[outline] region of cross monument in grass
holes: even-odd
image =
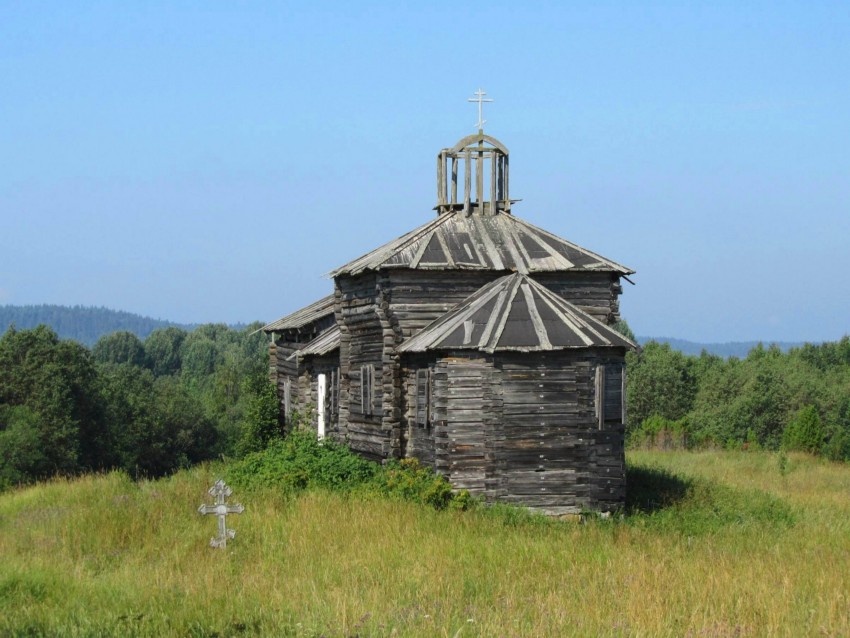
[[[241,514],[245,509],[243,505],[239,504],[227,504],[226,500],[232,493],[231,488],[227,486],[223,480],[217,480],[215,484],[209,490],[209,494],[215,498],[215,505],[202,504],[199,508],[199,513],[203,515],[212,514],[216,515],[218,519],[218,537],[211,539],[210,546],[220,548],[226,548],[227,539],[235,537],[235,530],[226,528],[226,518],[227,514]]]

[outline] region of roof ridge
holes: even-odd
[[[406,247],[414,241],[422,239],[424,235],[434,231],[437,227],[445,223],[458,212],[450,211],[417,227],[392,241],[388,242],[369,252],[327,273],[331,278],[347,270],[351,274],[357,274],[362,271],[374,267],[369,263],[378,257],[377,253],[386,253],[386,257],[374,265],[379,267],[393,255]]]
[[[364,271],[398,268],[411,269],[516,271],[521,272],[611,271],[625,277],[635,271],[504,211],[490,214],[449,210],[396,239],[388,242],[328,273],[331,278],[343,274],[356,275]],[[433,237],[439,245],[442,255],[424,258]],[[467,255],[474,247],[477,259],[472,259]],[[540,248],[532,250],[531,243]]]
[[[635,273],[635,271],[619,263],[604,257],[597,253],[556,235],[529,222],[519,217],[513,216],[514,219],[521,225],[529,228],[561,243],[565,244],[574,249],[580,252],[594,257],[605,263],[621,271],[626,275]]]

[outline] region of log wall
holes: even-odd
[[[426,271],[392,270],[385,274],[383,287],[387,309],[398,343],[421,331],[427,325],[441,316],[485,284],[505,274],[501,272],[479,271]]]
[[[626,498],[623,423],[607,423],[600,429],[596,411],[596,366],[623,364],[623,354],[586,350],[578,352],[498,354],[494,356],[462,355],[441,357],[433,364],[432,423],[425,429],[416,424],[416,369],[430,364],[422,358],[404,369],[405,418],[408,435],[406,455],[415,457],[449,479],[455,489],[467,489],[489,501],[510,502],[553,515],[573,513],[587,509],[609,511],[620,509]]]
[[[499,489],[498,480],[501,467],[496,453],[501,441],[500,425],[502,410],[502,401],[500,387],[500,371],[492,365],[492,361],[476,354],[441,358],[436,367],[435,401],[439,417],[435,431],[435,469],[445,475],[456,489],[466,489],[476,495],[493,496]]]
[[[561,514],[588,509],[608,511],[622,507],[625,499],[625,471],[623,429],[622,423],[608,423],[600,430],[596,412],[596,365],[622,364],[623,357],[601,352],[583,351],[579,353],[549,353],[532,357],[518,353],[501,357],[499,362],[502,372],[503,418],[502,432],[505,441],[499,446],[497,456],[504,470],[500,479],[504,492],[499,499],[532,507],[549,514]]]
[[[335,281],[336,319],[340,329],[340,351],[341,399],[338,434],[352,449],[367,458],[378,460],[400,455],[400,410],[395,391],[395,379],[398,374],[397,365],[393,357],[395,338],[386,316],[378,274],[368,272],[354,277],[340,276]],[[372,410],[366,409],[363,403],[363,366],[372,366],[371,378],[374,383],[371,394]]]
[[[435,417],[432,407],[425,424],[420,424],[417,420],[417,397],[418,393],[417,378],[417,371],[421,369],[427,369],[432,375],[430,380],[432,397],[434,394],[434,357],[414,357],[402,367],[403,406],[403,422],[406,426],[403,431],[402,452],[403,457],[417,458],[423,465],[434,468],[435,462],[435,448],[434,427]]]

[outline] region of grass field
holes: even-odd
[[[584,524],[543,520],[506,509],[442,512],[406,502],[314,491],[291,498],[268,492],[236,493],[248,509],[231,523],[238,533],[225,552],[207,547],[216,522],[196,512],[221,467],[199,467],[162,481],[135,483],[119,474],[53,482],[0,495],[0,636],[449,636],[850,636],[850,467],[801,456],[782,457],[763,452],[634,452],[629,457],[632,514],[616,520],[589,520]]]

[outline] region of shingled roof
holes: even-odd
[[[460,210],[453,210],[441,214],[435,219],[357,259],[329,273],[334,277],[341,274],[354,275],[364,271],[397,268],[420,269],[462,269],[508,271],[523,273],[553,271],[607,271],[626,276],[634,271],[532,225],[505,211],[487,215],[476,211],[469,213]]]
[[[334,295],[330,295],[315,302],[263,327],[262,330],[266,333],[291,329],[298,329],[334,313]]]
[[[611,328],[590,316],[526,275],[515,273],[500,278],[484,286],[447,313],[399,346],[399,352],[421,352],[444,349],[470,349],[488,352],[505,351],[550,351],[575,348],[606,347],[636,348],[636,344]]]
[[[298,350],[288,357],[289,360],[296,358],[302,358],[308,356],[320,356],[328,354],[340,348],[340,327],[335,324],[325,331],[302,348]]]

